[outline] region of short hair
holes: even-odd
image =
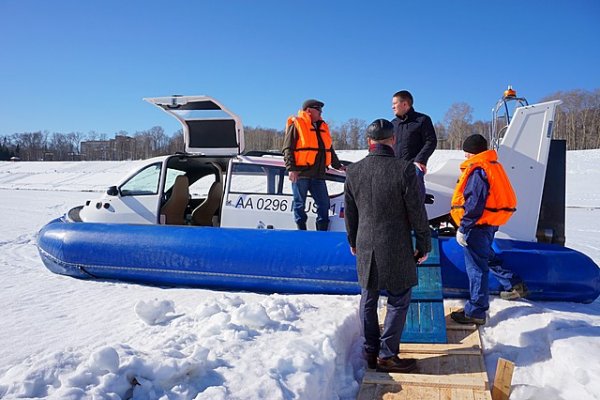
[[[405,101],[408,101],[410,106],[412,106],[414,101],[413,98],[412,94],[408,91],[406,90],[402,90],[397,92],[393,95],[394,98],[398,98]]]

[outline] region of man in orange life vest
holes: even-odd
[[[489,308],[488,271],[492,273],[507,290],[500,294],[508,300],[527,296],[525,285],[517,275],[503,268],[496,262],[492,244],[495,233],[500,225],[505,224],[516,209],[516,197],[509,180],[502,166],[497,160],[496,150],[487,150],[487,140],[480,134],[468,136],[462,145],[467,159],[460,166],[462,173],[457,184],[452,200],[451,216],[459,227],[455,239],[464,249],[466,271],[469,278],[470,298],[466,303],[464,309],[451,313],[451,318],[458,323],[483,325],[486,321],[486,312]]]
[[[307,215],[305,210],[307,193],[311,194],[317,207],[316,230],[327,231],[329,224],[329,213],[330,201],[324,177],[327,169],[330,165],[336,169],[345,169],[339,160],[332,146],[332,140],[328,126],[321,118],[324,103],[310,98],[304,102],[297,116],[288,117],[283,147],[283,151],[286,168],[289,172],[289,178],[292,183],[294,218],[299,230],[306,230]]]

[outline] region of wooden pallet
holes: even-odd
[[[415,399],[491,400],[490,387],[482,354],[482,348],[479,332],[475,325],[463,325],[457,324],[449,318],[451,310],[446,307],[445,311],[448,344],[426,343],[402,343],[400,347],[400,358],[417,358],[418,373],[405,374],[393,373],[379,373],[374,370],[367,370],[363,379],[357,399],[362,400],[384,399],[388,400]]]

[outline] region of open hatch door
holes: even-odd
[[[144,100],[155,105],[179,120],[183,127],[185,149],[186,153],[200,154],[212,156],[234,156],[240,154],[244,151],[244,141],[243,126],[240,118],[226,108],[216,100],[207,96],[183,96],[175,95],[170,97],[144,98]]]

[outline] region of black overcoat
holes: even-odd
[[[395,158],[391,148],[384,145],[378,145],[365,158],[347,167],[345,187],[345,219],[349,244],[357,249],[357,269],[360,286],[364,288],[397,291],[406,289],[417,284],[416,266],[411,235],[411,230],[415,231],[416,247],[423,254],[431,251],[431,236],[426,212],[419,189],[414,163]]]

